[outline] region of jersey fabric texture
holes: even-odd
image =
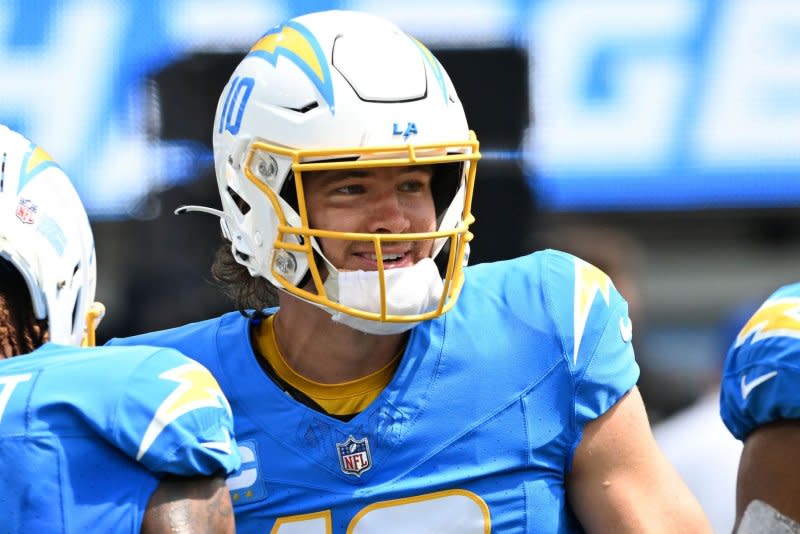
[[[236,313],[166,331],[111,342],[175,346],[203,362],[215,374],[232,404],[243,462],[241,470],[229,479],[239,533],[403,533],[569,532],[581,530],[566,502],[565,479],[585,425],[611,408],[636,383],[639,371],[630,341],[627,305],[603,272],[572,256],[554,251],[544,251],[510,261],[468,267],[462,294],[454,308],[442,317],[415,326],[394,377],[381,394],[365,410],[347,423],[306,407],[285,394],[261,371],[250,343],[251,321]]]
[[[0,533],[71,533],[102,532],[139,533],[146,506],[162,475],[194,476],[233,472],[241,465],[238,449],[231,439],[233,424],[229,406],[212,375],[204,367],[174,350],[145,347],[95,348],[89,349],[47,344],[32,353],[0,362]]]
[[[795,283],[781,288],[771,295],[747,322],[734,341],[727,355],[724,367],[720,398],[720,410],[723,421],[734,436],[743,441],[756,427],[778,420],[800,418],[800,328],[800,283]]]

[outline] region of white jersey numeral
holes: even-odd
[[[411,532],[418,534],[447,533],[472,534],[487,534],[491,532],[491,522],[487,505],[478,495],[464,490],[450,490],[407,498],[375,503],[367,506],[357,513],[348,526],[347,532],[355,534],[397,534]],[[331,516],[329,511],[279,518],[272,529],[272,534],[332,534]]]
[[[10,398],[17,385],[23,382],[30,380],[33,374],[28,373],[20,375],[0,376],[0,423],[7,405]]]

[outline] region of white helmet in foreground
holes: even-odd
[[[0,125],[0,258],[11,264],[21,275],[27,287],[35,317],[47,322],[50,342],[75,345],[94,343],[94,328],[102,316],[102,305],[93,306],[96,281],[96,268],[93,237],[85,210],[69,179],[46,152],[18,133]]]
[[[475,135],[468,129],[464,111],[446,72],[426,47],[383,18],[353,11],[327,11],[300,16],[274,28],[257,42],[235,70],[220,99],[216,113],[213,142],[216,175],[223,208],[222,225],[236,261],[247,267],[251,275],[264,277],[275,286],[329,311],[334,319],[369,333],[389,333],[406,330],[419,321],[441,315],[454,305],[463,283],[463,267],[468,257],[469,226],[474,220],[470,209],[476,164],[480,156]],[[303,173],[311,171],[403,166],[430,165],[434,170],[433,192],[438,224],[434,232],[411,234],[345,233],[310,227],[304,196]],[[374,272],[341,272],[331,265],[318,244],[320,237],[368,242],[374,246],[378,269]],[[410,268],[383,269],[382,245],[390,241],[434,241],[431,257]],[[448,251],[443,274],[436,269],[432,259],[443,250]]]

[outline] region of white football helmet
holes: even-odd
[[[360,319],[362,325],[374,321],[411,324],[443,314],[454,305],[463,284],[463,267],[468,258],[469,226],[474,220],[470,209],[477,161],[480,157],[476,137],[468,128],[463,107],[446,72],[428,49],[385,19],[363,13],[348,11],[325,11],[297,17],[269,31],[252,48],[233,73],[220,98],[216,113],[213,137],[215,168],[224,212],[209,210],[220,216],[224,235],[231,241],[233,257],[254,276],[262,276],[277,287],[328,310],[335,318],[346,315]],[[433,168],[455,170],[452,190],[437,205],[438,227],[435,232],[408,234],[343,233],[310,227],[304,199],[303,172],[321,170],[400,166],[432,164]],[[442,277],[437,270],[434,280],[419,268],[413,278],[431,284],[434,304],[393,307],[389,286],[406,295],[407,281],[395,285],[389,269],[384,272],[381,248],[384,242],[434,240],[432,258],[444,249],[450,251]],[[342,276],[325,257],[316,238],[334,238],[373,242],[378,265],[373,302],[353,305],[342,298]],[[314,254],[328,265],[321,272]],[[302,286],[313,280],[312,290]]]
[[[81,345],[94,344],[94,329],[104,313],[102,305],[94,303],[96,280],[96,267],[93,237],[85,210],[69,179],[46,152],[18,133],[0,124],[0,257],[15,267],[25,280],[36,318],[47,321],[50,341],[63,344]]]

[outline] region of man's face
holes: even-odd
[[[436,216],[431,187],[432,170],[428,165],[350,170],[339,170],[311,172],[304,175],[304,187],[310,227],[317,229],[348,232],[387,234],[430,232],[436,230]],[[350,241],[338,239],[322,238],[320,244],[328,260],[340,271],[373,271],[378,269],[374,245],[369,241]],[[433,240],[382,242],[384,265],[386,269],[411,266],[432,253]]]

